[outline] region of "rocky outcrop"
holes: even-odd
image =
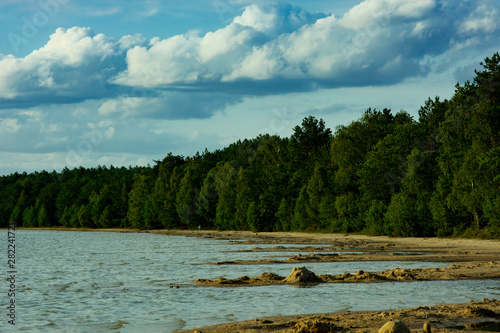
[[[322,282],[316,275],[315,273],[309,270],[305,267],[294,267],[291,273],[288,277],[285,278],[283,282],[288,283],[313,283]]]

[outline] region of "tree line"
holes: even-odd
[[[450,100],[428,99],[419,111],[417,121],[405,111],[367,109],[359,119],[332,132],[321,119],[309,116],[294,128],[292,136],[261,135],[253,139],[240,140],[223,149],[207,151],[186,157],[171,154],[147,167],[108,167],[64,169],[60,172],[15,173],[0,178],[0,225],[5,228],[10,223],[26,227],[63,226],[67,227],[156,229],[163,228],[195,229],[200,225],[205,229],[271,231],[306,230],[310,231],[363,232],[374,235],[413,236],[477,235],[500,238],[500,55],[496,53],[490,58],[486,58],[472,82],[456,85],[454,95]]]

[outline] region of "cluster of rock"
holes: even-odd
[[[356,274],[346,273],[338,275],[317,275],[305,267],[294,267],[292,271],[286,278],[273,273],[264,273],[257,277],[253,278],[245,276],[235,279],[227,279],[222,277],[216,280],[200,279],[196,280],[195,283],[214,285],[257,285],[280,284],[313,283],[350,282],[371,282],[391,280],[417,280],[420,278],[416,277],[407,270],[397,268],[392,270],[388,270],[377,274],[366,272],[362,270],[357,271]]]

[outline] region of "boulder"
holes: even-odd
[[[410,333],[410,331],[408,328],[402,321],[397,320],[395,321],[390,321],[385,324],[379,329],[378,333]]]
[[[315,273],[309,270],[305,267],[294,267],[290,275],[284,279],[284,282],[289,283],[308,283],[321,282],[321,280],[317,277]]]

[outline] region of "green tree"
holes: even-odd
[[[365,222],[366,220],[366,230],[369,234],[374,235],[378,235],[387,234],[384,219],[384,217],[387,211],[387,205],[382,201],[375,200],[371,202],[371,203],[366,213]]]
[[[359,180],[358,171],[364,162],[368,153],[373,150],[377,143],[386,136],[393,131],[395,117],[391,114],[391,110],[385,109],[382,111],[372,110],[370,107],[363,115],[360,120],[353,122],[347,126],[339,126],[331,142],[330,152],[331,162],[336,170],[335,175],[335,182],[339,188],[344,193],[351,193],[355,194],[358,192]]]
[[[217,204],[219,199],[218,192],[216,184],[216,178],[217,170],[213,167],[205,178],[198,197],[197,200],[196,211],[199,216],[203,216],[205,226],[212,226],[216,225],[216,214]],[[223,226],[217,226],[219,228]]]
[[[181,221],[184,226],[192,229],[196,228],[201,221],[199,217],[196,212],[196,207],[198,195],[199,191],[197,187],[197,182],[193,173],[190,169],[188,169],[181,181],[176,200],[177,211],[179,215]]]
[[[89,228],[93,228],[96,226],[93,222],[92,217],[90,211],[86,205],[82,205],[79,209],[77,213],[79,224],[80,227]]]
[[[417,236],[417,228],[418,224],[416,223],[414,211],[414,204],[416,203],[403,193],[398,193],[393,195],[385,216],[385,220],[390,234],[394,236],[403,237],[412,237]]]
[[[290,139],[290,145],[294,167],[301,167],[314,165],[315,159],[322,147],[329,143],[332,134],[330,129],[326,127],[323,119],[317,120],[314,116],[310,116],[303,119],[301,126],[297,126],[293,129],[294,131]]]
[[[290,207],[292,206],[290,202],[288,202],[286,198],[282,198],[280,204],[276,213],[276,217],[279,224],[278,229],[282,231],[289,231],[292,229],[293,209]]]
[[[352,193],[348,193],[337,196],[335,200],[335,206],[337,219],[333,222],[332,229],[336,232],[348,232],[359,231],[363,230],[364,226],[362,218],[360,217],[361,211],[358,197]]]
[[[237,194],[235,190],[237,185],[236,182],[238,175],[238,169],[232,163],[226,162],[225,164],[219,167],[215,177],[215,183],[218,195],[218,199],[216,207],[216,211],[215,226],[221,230],[230,229],[235,230],[239,229],[239,225],[237,224],[236,211],[236,204]]]
[[[22,216],[23,222],[22,226],[25,227],[37,227],[38,225],[37,217],[37,213],[35,209],[35,206],[28,206],[24,211]]]
[[[247,219],[247,213],[249,208],[250,202],[256,199],[252,194],[252,190],[250,186],[251,181],[250,177],[247,172],[243,168],[239,168],[236,189],[236,200],[235,204],[236,208],[235,217],[240,228],[241,229],[246,229],[249,227]]]
[[[307,190],[307,186],[304,186],[301,191],[299,196],[295,204],[294,212],[293,217],[291,222],[292,230],[304,230],[308,228],[310,224],[310,220],[311,216],[309,214],[309,208],[308,210],[310,199]]]
[[[38,212],[37,218],[38,226],[39,227],[45,227],[50,226],[50,222],[49,218],[45,205],[42,204]]]
[[[248,207],[247,218],[248,223],[250,227],[253,232],[259,232],[264,230],[264,225],[260,215],[260,210],[258,205],[255,201],[251,201]]]
[[[144,174],[137,174],[134,178],[134,183],[132,189],[129,194],[129,209],[126,217],[129,226],[138,229],[145,229],[145,221],[144,221],[146,210],[145,204],[149,195],[150,188],[148,185],[148,176]]]

